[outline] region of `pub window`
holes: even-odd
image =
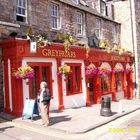
[[[119,72],[115,74],[115,90],[117,91],[121,91],[122,89],[122,74],[123,73]]]
[[[30,91],[30,98],[32,99],[36,99],[39,88],[40,88],[38,82],[38,78],[39,74],[38,76],[39,70],[39,66],[35,66],[31,67],[34,69],[35,74],[35,78],[31,79],[30,78],[31,85],[29,89]]]
[[[60,10],[59,5],[55,3],[51,3],[51,8],[50,6],[51,10],[51,25],[52,29],[59,29],[60,27]]]
[[[81,92],[81,82],[82,84],[81,77],[81,64],[66,64],[69,65],[71,68],[72,74],[68,74],[66,82],[67,94],[68,95],[76,94]]]
[[[110,91],[110,76],[107,74],[102,74],[104,75],[100,75],[101,88],[101,92],[106,92]]]
[[[27,18],[27,0],[16,0],[16,20],[22,22],[26,22]]]

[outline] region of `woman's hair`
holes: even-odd
[[[43,81],[43,82],[40,83],[40,89],[45,88],[47,88],[47,83]]]

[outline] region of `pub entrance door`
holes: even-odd
[[[94,102],[94,92],[93,94],[94,87],[94,83],[93,85],[94,81],[94,78],[93,77],[89,77],[87,80],[88,84],[87,83],[88,88],[87,86],[89,93],[90,99],[90,103],[93,104]]]
[[[52,94],[52,63],[38,62],[29,62],[31,63],[26,63],[33,68],[35,73],[35,77],[34,78],[29,80],[29,98],[32,99],[37,99],[37,97],[40,87],[40,83],[43,81],[47,82],[48,87],[50,91],[51,96]]]

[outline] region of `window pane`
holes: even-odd
[[[19,6],[22,6],[22,0],[19,0]]]
[[[17,0],[16,3],[16,20],[18,21],[25,22],[26,20],[26,16],[25,18],[26,14],[26,0]],[[20,16],[19,17],[19,15],[20,15]]]
[[[106,3],[103,1],[101,1],[101,14],[106,16]]]
[[[68,94],[72,93],[73,89],[72,91],[73,88],[72,85],[73,81],[72,83],[73,79],[72,75],[68,75],[67,80],[67,90]]]
[[[36,97],[35,98],[37,97],[38,89],[39,89],[38,84],[38,80],[37,82],[38,78],[39,67],[35,66],[33,67],[35,74],[35,78],[31,79],[31,85],[30,90],[31,88],[31,94],[32,98]]]
[[[58,28],[59,22],[59,6],[56,4],[52,3],[51,6],[51,24],[52,28]]]
[[[116,73],[115,76],[115,87],[116,91],[121,91],[122,89],[122,73]]]
[[[26,0],[23,0],[23,7],[26,7]]]
[[[76,91],[79,90],[79,80],[78,82],[79,78],[79,73],[78,75],[79,71],[79,67],[75,67],[75,80],[74,78],[75,82],[75,89]]]
[[[110,80],[110,79],[108,75],[106,74],[100,76],[101,82],[101,91],[104,92],[110,91],[110,82],[109,84]]]
[[[95,35],[99,38],[100,38],[100,29],[101,31],[100,26],[100,19],[96,19],[95,31]]]
[[[83,14],[79,12],[77,12],[77,32],[78,34],[82,34],[83,26]]]
[[[67,78],[66,76],[67,80],[66,81],[67,95],[76,94],[80,92],[81,92],[81,66],[75,66],[71,65],[72,74],[68,74]]]
[[[24,15],[25,15],[25,9],[20,9],[22,10],[21,14]]]
[[[47,81],[47,75],[46,77],[47,73],[47,67],[42,67],[42,81],[48,82]]]

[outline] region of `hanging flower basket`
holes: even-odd
[[[34,71],[30,66],[26,65],[25,66],[19,67],[17,71],[14,72],[14,77],[15,75],[16,79],[30,79],[34,78]]]
[[[92,63],[86,67],[85,74],[88,75],[92,75],[97,74],[98,70],[97,66],[96,68],[95,65]]]
[[[126,74],[128,74],[131,70],[132,72],[132,68],[130,67],[125,69]]]
[[[108,68],[109,67],[104,66],[100,66],[99,69],[98,75],[99,74],[109,74],[113,71]]]
[[[69,66],[66,64],[63,65],[59,67],[58,68],[58,72],[59,70],[58,75],[60,76],[64,75],[66,78],[67,75],[72,73],[71,69],[70,71],[70,66]]]
[[[114,69],[114,73],[123,72],[124,72],[124,70],[122,66],[118,64],[117,64]]]

